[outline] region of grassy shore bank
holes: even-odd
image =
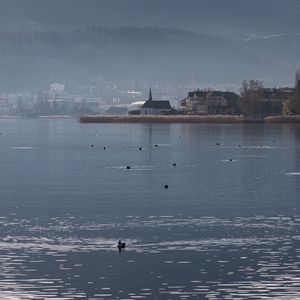
[[[84,115],[80,117],[80,123],[266,123],[300,123],[300,115],[286,116],[275,116],[263,118],[246,118],[242,116],[234,115],[169,115],[165,116],[163,115],[157,116],[131,115],[133,116],[121,115]]]
[[[264,120],[258,119],[246,119],[241,116],[223,115],[161,115],[156,116],[152,115],[129,115],[131,116],[123,115],[118,116],[114,115],[86,115],[80,117],[80,122],[85,123],[147,123],[229,123],[252,122],[261,122]]]
[[[273,116],[267,117],[263,120],[267,123],[300,123],[300,115],[292,115],[284,116],[286,115],[283,115],[279,116]]]

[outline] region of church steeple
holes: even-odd
[[[149,89],[149,94],[148,101],[152,101],[152,98],[151,85]]]

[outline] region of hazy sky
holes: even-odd
[[[169,0],[0,0],[0,24],[2,28],[71,28],[92,25],[108,25],[157,26],[183,28],[194,30],[200,32],[207,32],[216,34],[265,33],[285,33],[298,32],[300,27],[300,0],[294,0]]]

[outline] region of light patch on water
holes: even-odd
[[[262,145],[243,145],[240,147],[238,148],[253,149],[273,149],[278,148],[274,146]]]
[[[155,147],[164,146],[167,147],[165,146],[170,146],[170,144],[164,143],[160,143],[158,144],[154,144],[151,146]]]
[[[261,155],[253,155],[247,154],[249,155],[240,155],[240,157],[247,158],[264,158],[267,156]]]
[[[113,169],[118,170],[135,171],[149,171],[154,169],[156,167],[152,165],[131,165],[129,166],[121,165],[119,166],[105,167],[105,169]],[[127,168],[128,167],[130,168]]]
[[[10,149],[14,149],[25,150],[38,149],[38,147],[24,146],[14,146],[10,147]]]
[[[289,172],[291,173],[287,173],[284,175],[293,176],[300,176],[300,172]]]
[[[225,163],[230,162],[236,162],[239,160],[231,159],[225,159],[223,160],[221,161],[223,162],[227,162]]]
[[[70,215],[52,218],[48,220],[39,218],[28,220],[24,218],[19,219],[17,214],[13,214],[0,218],[0,271],[3,278],[0,282],[0,299],[88,299],[87,295],[77,289],[72,280],[80,281],[81,285],[91,289],[89,299],[127,299],[125,297],[147,299],[166,297],[174,299],[198,299],[204,297],[222,299],[235,299],[240,298],[257,299],[264,298],[268,299],[277,298],[287,295],[291,299],[299,299],[300,273],[299,251],[292,251],[300,248],[300,216],[287,217],[283,215],[268,217],[262,215],[224,219],[211,216],[198,218],[193,216],[171,215],[153,215],[145,218],[138,215],[129,215],[123,219],[117,217],[107,222],[101,221],[101,215],[98,219],[88,220]],[[137,268],[142,263],[155,257],[157,264],[152,266],[157,270],[151,275],[159,285],[155,290],[144,285],[145,289],[131,287],[131,291],[124,292],[111,287],[109,274],[113,271],[117,279],[122,281],[122,276],[126,276],[126,284],[128,284],[128,274],[123,272],[125,266],[139,273],[133,275],[142,278],[143,274],[151,274],[152,263],[145,268]],[[105,255],[117,259],[105,264],[93,275],[86,277],[84,271],[94,266],[87,266],[90,257],[96,257],[95,269]],[[120,237],[127,243],[126,251],[119,253],[116,244]],[[47,274],[41,273],[45,265],[52,265]],[[160,232],[168,232],[162,235],[164,239],[159,236]],[[209,283],[207,277],[212,279]],[[178,276],[179,280],[174,280]]]

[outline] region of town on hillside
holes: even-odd
[[[173,95],[178,100],[171,102],[164,97],[160,100],[153,96],[151,86],[148,91],[148,99],[145,101],[144,93],[140,90],[117,91],[117,87],[113,86],[114,93],[112,99],[107,101],[97,93],[79,93],[75,94],[67,91],[65,85],[60,83],[54,83],[50,85],[48,89],[39,92],[35,94],[0,94],[0,116],[17,116],[24,117],[57,116],[106,115],[210,115],[240,115],[251,118],[258,118],[270,116],[287,115],[295,115],[300,114],[300,69],[296,72],[295,81],[295,85],[290,87],[264,87],[262,81],[254,80],[243,81],[238,94],[234,92],[211,89],[197,89],[186,92],[186,96],[181,99]],[[155,88],[159,95],[162,94],[159,89]]]

